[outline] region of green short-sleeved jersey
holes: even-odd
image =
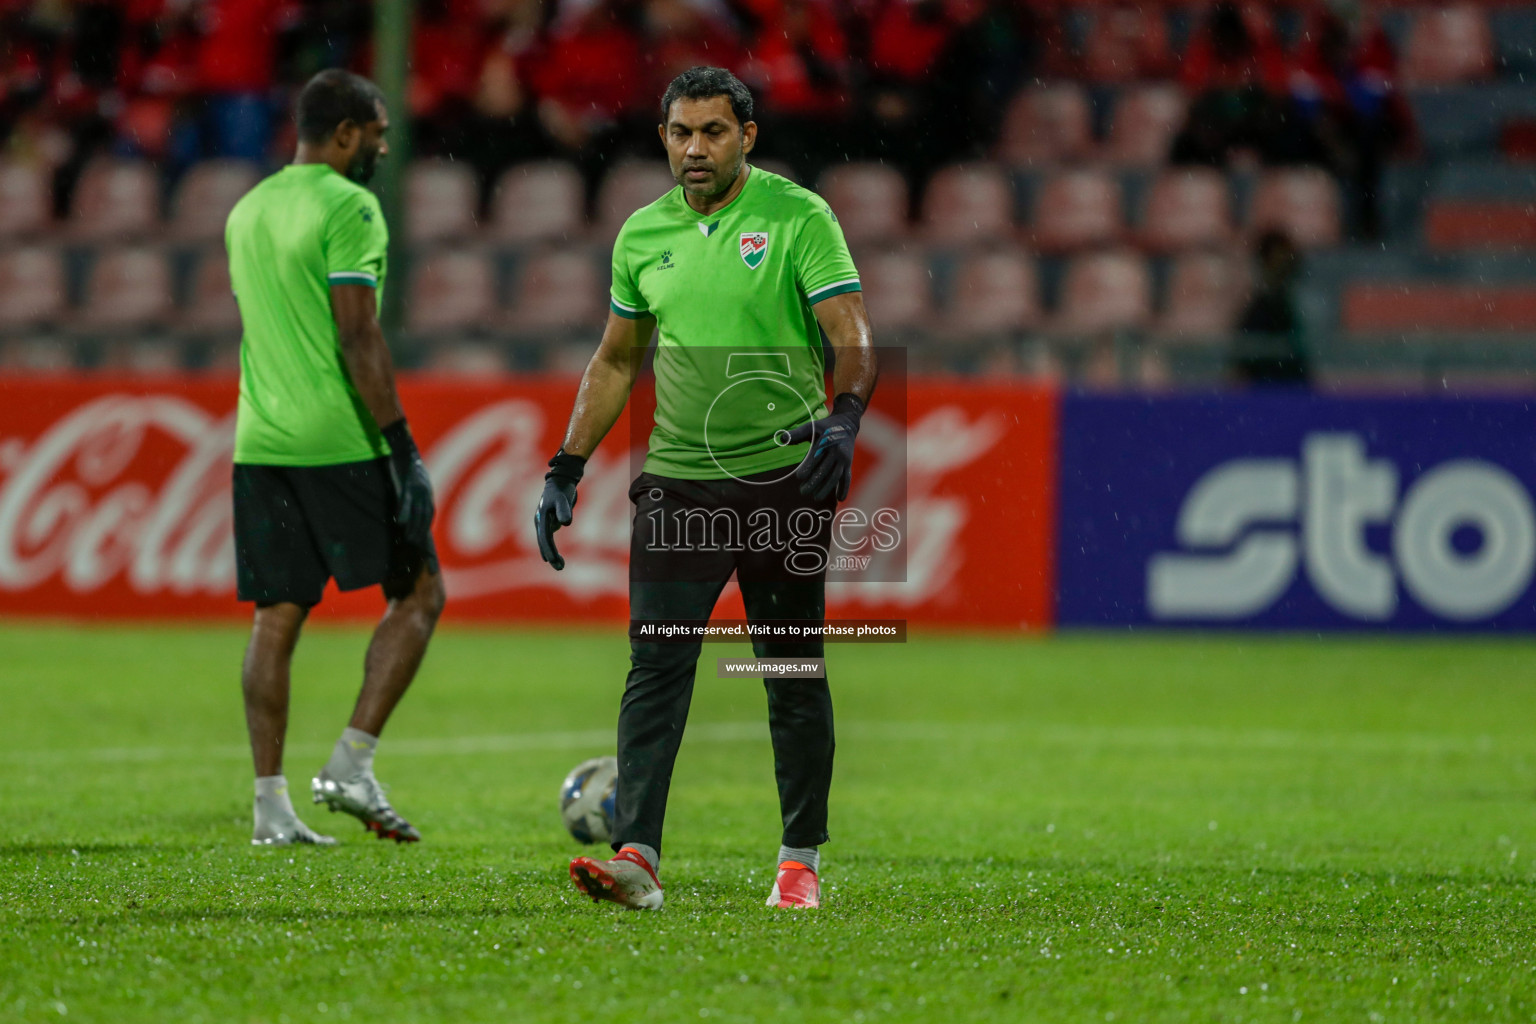
[[[839,224],[826,203],[813,193],[780,176],[753,167],[739,197],[713,214],[701,215],[689,206],[680,186],[630,216],[613,249],[612,310],[633,320],[649,314],[657,320],[659,337],[656,359],[656,424],[650,439],[645,471],[681,479],[718,479],[762,472],[797,464],[807,446],[779,447],[772,435],[825,414],[824,369],[819,328],[811,307],[826,298],[861,288]]]
[[[320,466],[367,460],[388,454],[388,446],[352,383],[344,363],[330,301],[330,284],[360,284],[382,289],[386,272],[387,228],[376,196],[324,164],[290,165],[260,183],[237,203],[225,225],[231,280],[242,318],[241,373],[234,457],[236,463],[296,466]]]

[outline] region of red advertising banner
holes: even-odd
[[[232,618],[249,614],[235,599],[230,474],[236,386],[232,379],[154,379],[0,375],[0,616],[39,615],[81,618]],[[1047,389],[915,379],[908,381],[904,424],[881,413],[878,398],[864,421],[852,500],[878,506],[898,490],[904,516],[905,580],[829,584],[829,615],[961,626],[1040,628],[1052,622],[1057,396]],[[402,381],[402,398],[438,492],[437,535],[452,619],[492,621],[623,621],[627,616],[627,562],[631,509],[626,493],[636,464],[625,419],[589,463],[574,524],[558,536],[568,567],[558,574],[539,561],[531,523],[548,455],[558,447],[576,385],[570,378],[503,378],[486,381],[417,377]],[[383,606],[376,590],[327,595],[318,612],[327,617],[375,617]],[[739,597],[728,594],[715,614],[741,618]]]

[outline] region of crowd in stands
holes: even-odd
[[[1306,379],[1307,320],[1369,340],[1373,353],[1419,328],[1536,334],[1536,293],[1495,250],[1536,246],[1536,208],[1516,160],[1536,142],[1536,8],[1356,7],[1348,0],[1300,3],[995,0],[415,0],[408,110],[413,154],[392,289],[406,296],[405,338],[422,364],[546,366],[563,341],[585,354],[604,307],[604,248],[626,215],[670,186],[655,134],[657,98],[675,72],[699,62],[729,66],[754,88],[762,131],[755,162],[817,188],[840,213],[882,335],[970,369],[1098,364],[1107,380],[1148,354],[1248,336],[1229,351],[1231,372],[1245,379]],[[202,346],[190,363],[228,366],[238,323],[218,245],[224,212],[260,173],[289,159],[294,141],[287,112],[294,90],[320,67],[371,71],[372,6],[360,0],[0,0],[0,366],[32,362],[187,364],[186,338]]]
[[[1195,100],[1171,154],[1176,163],[1224,165],[1236,154],[1272,164],[1316,163],[1333,171],[1358,200],[1360,230],[1375,231],[1374,186],[1384,156],[1411,143],[1411,121],[1396,89],[1398,57],[1372,17],[1220,1],[1197,15],[1126,2],[1097,7],[1086,24],[1065,10],[1023,0],[422,0],[416,6],[410,86],[416,153],[454,157],[476,167],[487,187],[509,163],[551,155],[575,159],[594,182],[608,162],[654,152],[655,100],[675,73],[699,62],[731,67],[755,89],[762,109],[764,155],[786,161],[808,182],[833,161],[882,160],[904,168],[918,185],[935,166],[985,154],[997,140],[1010,97],[1034,80],[1074,78],[1107,85],[1159,79],[1177,80]],[[292,141],[282,114],[293,89],[322,66],[369,71],[372,6],[361,0],[3,0],[0,4],[0,148],[45,159],[59,170],[54,196],[62,214],[81,167],[101,151],[150,157],[176,176],[200,158],[279,160]]]

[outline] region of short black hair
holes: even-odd
[[[753,118],[754,102],[751,92],[734,74],[723,68],[707,66],[695,66],[679,74],[670,84],[662,97],[661,108],[662,123],[666,124],[672,104],[679,99],[706,99],[722,95],[728,98],[739,124],[744,125]]]
[[[342,69],[327,69],[313,76],[299,93],[295,117],[299,139],[311,143],[322,143],[344,122],[350,120],[361,126],[380,119],[378,109],[383,103],[383,95],[376,85],[367,79]]]

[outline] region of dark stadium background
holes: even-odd
[[[1254,285],[1253,243],[1268,228],[1286,233],[1303,254],[1292,297],[1299,335],[1317,388],[1400,392],[1527,390],[1536,330],[1532,173],[1536,156],[1536,8],[1513,4],[1022,3],[1009,0],[800,0],[419,0],[306,0],[7,0],[0,8],[0,369],[19,371],[229,372],[236,364],[238,319],[224,279],[220,225],[234,197],[291,155],[290,99],[310,73],[337,64],[378,77],[396,98],[394,172],[381,183],[393,214],[392,339],[403,365],[459,374],[580,367],[605,312],[606,245],[627,213],[669,186],[654,135],[655,98],[678,69],[704,61],[735,69],[759,96],[763,164],[819,189],[837,209],[856,254],[881,342],[910,345],[914,367],[1061,381],[1089,388],[1160,388],[1231,383],[1230,352]]]

